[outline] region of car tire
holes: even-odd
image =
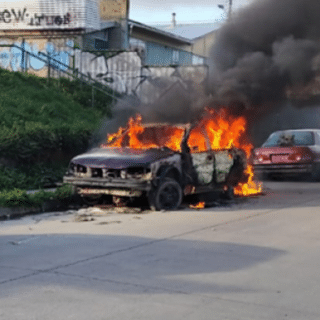
[[[156,211],[165,210],[176,210],[180,205],[182,201],[182,189],[179,183],[175,180],[171,178],[164,178],[160,184],[153,190],[152,189],[148,197],[149,203],[151,209]]]

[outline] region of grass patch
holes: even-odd
[[[41,189],[55,182],[61,182],[69,161],[73,156],[86,151],[94,132],[98,129],[103,119],[111,116],[111,98],[96,90],[94,94],[94,107],[92,107],[92,91],[90,86],[66,79],[51,79],[48,87],[47,79],[19,72],[11,72],[0,68],[0,191],[2,195],[2,199],[7,205],[11,203],[15,205],[41,202],[44,194],[40,192],[38,196],[28,195],[23,190]]]
[[[72,99],[72,97],[57,91],[56,88],[48,88],[42,83],[42,79],[38,79],[34,76],[12,73],[0,69],[0,151],[1,157],[7,158],[19,164],[28,162],[30,163],[46,161],[46,155],[50,155],[58,151],[61,153],[71,152],[75,154],[86,149],[89,140],[94,130],[98,128],[101,120],[109,111],[103,112],[101,109],[89,108]]]

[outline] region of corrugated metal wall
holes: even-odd
[[[188,66],[192,65],[192,53],[190,52],[183,51],[179,51],[179,64],[182,65],[190,65]]]
[[[120,53],[115,56],[108,59],[103,56],[98,57],[91,53],[76,50],[75,55],[75,67],[84,74],[88,74],[94,79],[102,83],[107,85],[120,93],[131,94],[135,94],[145,103],[151,103],[160,97],[166,89],[178,81],[182,87],[185,85],[187,90],[187,84],[190,80],[194,85],[195,90],[199,92],[199,96],[204,94],[204,85],[208,71],[206,66],[181,66],[176,68],[167,66],[163,67],[143,67],[140,56],[135,52],[124,52]]]
[[[172,48],[150,42],[146,42],[146,57],[145,64],[148,65],[161,66],[168,65],[172,64],[172,56],[173,52]]]
[[[146,42],[146,57],[145,64],[152,66],[157,66],[182,65],[192,65],[192,53],[186,51],[175,49],[161,45],[151,42]],[[178,61],[175,60],[175,56],[178,52]]]
[[[35,29],[39,30],[44,29],[68,29],[81,28],[98,29],[100,25],[100,21],[98,7],[98,0],[29,0],[25,1],[7,1],[1,3],[0,16],[0,30],[28,30]]]

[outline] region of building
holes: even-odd
[[[162,95],[163,87],[157,85],[163,82],[157,80],[162,77],[166,78],[169,86],[174,85],[177,81],[181,83],[187,88],[190,81],[194,83],[198,90],[202,91],[202,83],[206,80],[207,70],[205,64],[206,54],[211,38],[212,26],[179,26],[175,28],[157,27],[149,26],[129,19],[129,0],[28,0],[24,1],[8,1],[0,7],[0,67],[15,71],[25,71],[44,77],[48,76],[59,77],[62,73],[67,71],[77,74],[85,74],[89,78],[100,82],[121,93],[140,95],[142,97],[153,96],[146,102],[157,98]],[[209,33],[210,37],[206,38],[205,34]]]
[[[216,22],[185,24],[177,24],[175,20],[175,14],[173,14],[172,19],[172,23],[165,25],[156,25],[157,28],[164,31],[169,32],[177,36],[183,37],[187,39],[191,42],[191,47],[185,47],[186,49],[191,51],[194,57],[194,65],[198,61],[204,63],[210,55],[210,50],[215,40],[217,31],[218,31],[221,25],[221,22]]]
[[[119,51],[123,50],[134,51],[138,53],[142,60],[144,65],[154,66],[188,65],[201,64],[205,63],[203,57],[193,52],[194,44],[192,40],[168,31],[143,24],[129,19],[125,21],[111,21],[101,22],[101,26],[100,30],[93,31],[83,36],[83,50],[92,52],[99,51]]]
[[[15,71],[25,69],[38,74],[46,74],[46,54],[72,68],[74,49],[90,52],[94,54],[106,54],[113,55],[119,52],[128,51],[137,52],[144,66],[153,66],[200,65],[205,63],[206,52],[203,48],[211,41],[203,37],[195,42],[192,38],[194,34],[189,32],[183,33],[180,26],[175,29],[158,28],[146,25],[129,19],[129,0],[29,0],[25,1],[7,1],[1,5],[0,16],[0,66]],[[40,53],[45,61],[41,61],[32,55],[39,55]],[[33,53],[26,59],[23,54],[24,51]],[[8,47],[12,44],[16,47]]]

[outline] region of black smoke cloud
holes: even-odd
[[[313,66],[313,59],[319,54],[320,24],[319,14],[320,10],[320,0],[257,0],[253,4],[234,15],[219,31],[214,45],[211,51],[210,79],[208,89],[213,96],[215,100],[240,108],[240,113],[248,110],[255,115],[262,114],[279,104],[286,98],[285,92],[287,87],[304,85],[316,75]]]
[[[158,78],[150,80],[155,86],[169,87],[165,95],[151,104],[142,104],[138,98],[130,97],[118,101],[113,110],[113,119],[107,121],[96,139],[104,141],[107,133],[114,132],[121,126],[125,126],[129,117],[138,113],[143,115],[143,122],[157,122],[180,123],[193,121],[199,117],[204,106],[218,107],[222,105],[227,106],[237,114],[245,115],[249,121],[250,128],[254,134],[255,144],[260,144],[269,134],[270,130],[261,131],[261,127],[266,125],[258,123],[258,128],[251,128],[257,124],[257,120],[264,117],[269,113],[274,115],[268,120],[274,122],[273,130],[295,126],[295,127],[308,126],[308,119],[315,118],[311,112],[301,125],[301,115],[294,114],[299,118],[295,122],[291,117],[289,122],[284,123],[281,115],[274,114],[276,109],[286,106],[286,91],[288,87],[302,86],[315,77],[314,61],[320,52],[319,46],[320,34],[320,0],[257,0],[249,6],[233,15],[231,19],[221,27],[218,33],[209,58],[209,79],[207,87],[211,98],[203,97],[191,88],[172,86],[172,79]],[[288,120],[288,115],[292,114],[291,110],[282,116]],[[315,126],[314,122],[309,126]]]

